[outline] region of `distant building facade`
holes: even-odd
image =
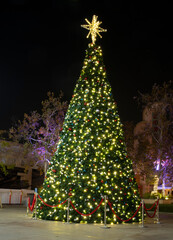
[[[40,170],[35,166],[34,165],[35,160],[31,153],[26,153],[23,145],[22,144],[18,144],[13,142],[4,140],[0,140],[0,188],[23,189],[33,189],[38,186],[42,184],[44,178],[44,174],[40,174]]]

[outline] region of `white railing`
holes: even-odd
[[[0,189],[0,202],[3,204],[22,204],[27,205],[27,201],[29,194],[34,194],[34,190],[22,189]]]

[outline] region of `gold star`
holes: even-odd
[[[107,30],[100,27],[99,26],[102,22],[97,21],[98,16],[94,15],[93,16],[91,24],[86,18],[85,21],[89,24],[87,25],[82,25],[80,26],[86,29],[90,31],[89,32],[87,36],[88,39],[91,33],[91,35],[92,43],[94,44],[96,40],[97,34],[98,34],[101,39],[103,37],[98,33],[101,32],[106,32]]]

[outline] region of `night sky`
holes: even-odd
[[[111,84],[115,100],[117,102],[121,121],[132,121],[136,122],[141,120],[142,113],[133,97],[138,95],[138,91],[145,93],[150,92],[154,83],[162,84],[164,82],[173,79],[173,21],[172,6],[162,3],[161,5],[155,4],[151,5],[141,1],[136,5],[129,3],[123,3],[115,1],[114,6],[110,0],[101,1],[69,0],[58,1],[58,0],[39,1],[25,0],[8,0],[5,5],[0,4],[0,129],[8,129],[17,120],[22,118],[24,113],[41,109],[41,101],[45,99],[47,91],[52,91],[58,95],[61,89],[64,93],[64,100],[70,100],[77,80],[80,74],[88,44],[91,40],[85,39],[88,31],[80,27],[81,24],[86,24],[85,17],[91,22],[93,14],[97,15],[99,21],[102,21],[101,27],[107,29],[107,33],[102,33],[102,39],[97,39],[97,43],[101,45],[108,78]]]

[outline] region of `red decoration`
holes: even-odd
[[[62,129],[64,128],[60,128],[60,131],[64,130]]]
[[[102,183],[105,181],[101,180],[101,184]]]
[[[70,191],[72,191],[71,187],[69,190]]]
[[[75,95],[72,95],[73,98]]]
[[[72,193],[71,192],[67,195],[72,196]]]
[[[87,104],[85,101],[84,105],[86,106]]]
[[[71,129],[73,128],[68,128],[69,131],[73,130]]]
[[[57,171],[54,169],[51,171],[55,173]]]
[[[9,200],[9,204],[11,204],[12,191],[10,191]]]
[[[88,123],[90,121],[88,118]]]
[[[43,207],[43,206],[41,206],[40,208],[42,211]]]
[[[51,185],[48,185],[48,189],[50,186]]]
[[[115,119],[114,121],[116,122],[118,120]]]

